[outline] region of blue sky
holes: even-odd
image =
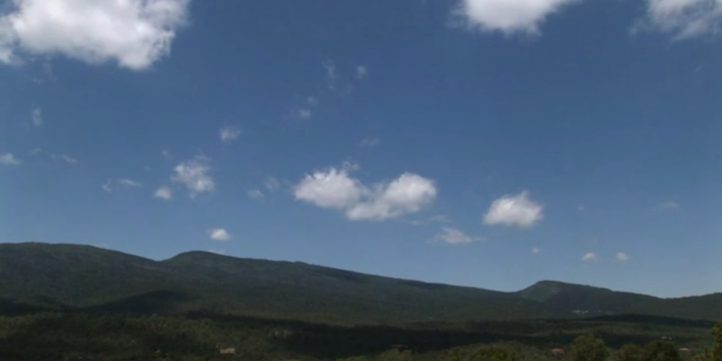
[[[675,297],[721,291],[722,143],[722,74],[721,3],[703,0],[483,0],[343,2],[317,0],[252,2],[164,0],[160,1],[14,0],[0,7],[0,242],[52,242],[92,244],[163,260],[186,250],[211,250],[233,256],[301,261],[378,274],[503,290],[517,290],[544,278]]]

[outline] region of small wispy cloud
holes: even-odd
[[[80,162],[75,158],[66,154],[52,154],[51,157],[52,159],[57,161],[61,161],[69,165],[76,165]]]
[[[302,109],[298,109],[297,114],[298,118],[300,118],[304,120],[307,120],[311,118],[313,113],[311,109],[307,108],[300,108]]]
[[[618,252],[615,257],[618,262],[623,263],[630,261],[631,257],[628,253],[624,252]]]
[[[214,228],[216,229],[212,229],[208,230],[208,234],[211,239],[217,241],[228,241],[232,239],[231,235],[226,229],[220,228]]]
[[[277,179],[275,177],[269,176],[271,177],[267,177],[264,183],[264,186],[266,190],[270,192],[274,192],[278,191],[281,187],[281,182]]]
[[[539,248],[535,247],[533,249],[532,247],[531,253],[534,255],[538,255],[542,252],[541,251]]]
[[[31,114],[31,119],[33,126],[38,127],[42,127],[44,123],[44,118],[42,109],[38,107],[32,109]]]
[[[473,237],[467,234],[461,230],[457,228],[449,227],[442,227],[441,231],[436,235],[435,239],[450,245],[459,245],[468,244],[472,243],[483,239],[479,237]]]
[[[678,202],[674,201],[667,201],[660,203],[658,206],[659,209],[664,210],[670,211],[677,210],[681,208],[681,206]]]
[[[111,180],[109,180],[107,181],[101,185],[101,189],[107,193],[112,193],[113,191],[113,181]]]
[[[259,189],[252,189],[247,191],[247,195],[249,198],[257,200],[265,198],[265,194]]]
[[[232,143],[240,137],[242,133],[240,128],[236,126],[225,126],[219,131],[219,135],[222,142],[226,144]]]
[[[17,159],[13,153],[3,153],[5,154],[0,154],[0,165],[5,166],[19,166],[22,162],[18,159]]]
[[[701,36],[710,35],[718,35],[722,29],[722,1],[716,0],[646,0],[647,4],[647,15],[645,19],[632,29],[635,32],[646,27],[649,29],[671,34],[675,40],[679,40]]]
[[[373,148],[378,146],[381,142],[380,138],[378,137],[366,137],[368,138],[364,138],[359,142],[359,146],[360,146],[364,148]]]
[[[119,179],[110,179],[101,185],[101,189],[107,193],[111,193],[117,188],[128,189],[132,189],[141,188],[144,186],[141,182],[128,178],[121,178]]]
[[[334,91],[336,90],[337,72],[335,63],[330,60],[328,60],[322,63],[322,65],[325,70],[326,74],[327,86],[329,90]]]
[[[598,261],[598,257],[596,253],[592,252],[588,252],[583,255],[581,259],[584,262],[591,263],[596,262]]]
[[[123,187],[128,188],[141,188],[143,184],[135,180],[127,178],[122,178],[117,180],[117,184]]]
[[[167,186],[162,186],[158,188],[157,188],[153,194],[153,197],[159,199],[167,201],[171,200],[173,197],[173,192],[171,188]]]
[[[356,67],[356,79],[359,80],[364,80],[368,77],[369,73],[368,69],[367,67],[363,65],[360,65]]]

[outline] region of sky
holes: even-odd
[[[0,1],[0,242],[35,242],[88,244],[162,260],[192,249],[242,257],[298,261],[395,277],[511,291],[548,279],[672,297],[721,291],[722,205],[722,2],[715,0],[438,0],[359,1],[37,0]]]

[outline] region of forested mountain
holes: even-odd
[[[382,277],[301,263],[236,258],[204,252],[184,253],[164,261],[157,261],[88,246],[35,244],[0,244],[0,309],[7,314],[39,309],[92,311],[120,313],[164,313],[168,314],[192,312],[294,319],[349,324],[395,324],[444,321],[503,320],[541,318],[569,318],[635,314],[696,319],[722,320],[722,294],[672,299],[665,299],[586,286],[544,281],[518,292],[503,292]]]

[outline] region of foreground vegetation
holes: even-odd
[[[69,361],[172,360],[189,361],[212,360],[270,360],[419,361],[522,361],[530,360],[603,361],[722,361],[722,326],[714,328],[714,337],[710,337],[709,324],[666,319],[649,319],[625,318],[567,321],[492,322],[457,324],[418,324],[402,328],[382,327],[346,327],[290,321],[191,314],[183,316],[137,316],[79,313],[43,313],[12,317],[0,317],[0,361]]]

